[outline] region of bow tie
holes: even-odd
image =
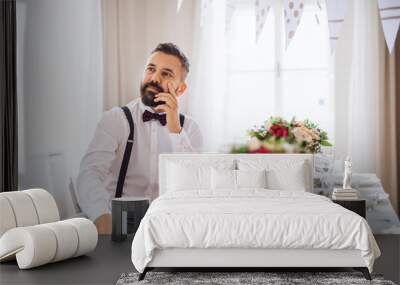
[[[153,113],[146,110],[145,110],[142,116],[143,122],[146,122],[152,120],[158,120],[162,126],[165,126],[167,122],[166,121],[166,115],[164,114]]]

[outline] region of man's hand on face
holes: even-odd
[[[169,93],[159,93],[155,95],[154,101],[156,102],[160,101],[164,101],[165,103],[154,108],[155,111],[162,112],[166,112],[167,127],[171,133],[180,133],[181,129],[179,117],[179,109],[177,96],[174,86],[173,82],[168,82],[167,85]]]

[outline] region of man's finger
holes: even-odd
[[[160,106],[165,105],[171,109],[172,110],[176,110],[176,108],[177,106],[170,101],[164,100],[160,100],[166,103],[163,104],[158,106]]]
[[[163,95],[159,95],[153,100],[157,102],[158,101],[167,101],[171,102],[175,104],[177,104],[177,101],[172,98],[172,95],[168,94],[161,94]]]
[[[155,111],[160,111],[167,112],[171,110],[170,106],[169,108],[168,105],[164,104],[160,105],[159,105],[154,108]]]
[[[166,96],[171,99],[171,100],[177,104],[178,104],[178,102],[177,97],[176,97],[173,95],[169,93],[159,93],[157,94],[156,94],[155,98],[160,98],[158,97]]]
[[[162,101],[166,103],[164,104],[166,104],[172,108],[177,108],[177,106],[178,106],[176,101],[172,100],[171,95],[167,96],[169,95],[161,95],[154,99],[155,102],[159,102]]]
[[[170,93],[175,97],[177,97],[175,84],[173,82],[169,81],[168,83],[167,81],[167,85],[169,92]]]

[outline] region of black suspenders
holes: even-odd
[[[130,131],[126,145],[122,162],[120,170],[116,189],[115,196],[117,198],[121,197],[125,180],[127,170],[129,163],[130,158],[133,145],[134,133],[134,125],[132,115],[128,107],[124,106],[122,107],[121,107],[124,112],[129,124],[130,130]]]
[[[123,110],[128,122],[130,130],[124,153],[123,158],[120,169],[115,195],[116,198],[120,198],[122,195],[127,169],[128,167],[131,154],[134,141],[134,124],[131,112],[127,106],[124,106],[120,108]],[[180,124],[183,128],[185,117],[183,114],[180,114]]]

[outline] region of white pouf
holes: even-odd
[[[20,269],[26,269],[83,255],[95,249],[98,239],[98,234],[95,226],[92,221],[84,218],[77,218],[60,221],[59,212],[55,201],[51,194],[42,189],[28,189],[30,190],[7,192],[0,193],[0,262],[13,259],[16,259]]]
[[[83,255],[91,251],[96,247],[98,239],[97,231],[95,225],[89,220],[82,218],[76,218],[63,221],[33,226],[15,228],[8,231],[0,238],[0,260],[7,260],[11,259],[15,256],[20,269],[26,269],[39,266],[48,263],[55,262],[77,256]]]

